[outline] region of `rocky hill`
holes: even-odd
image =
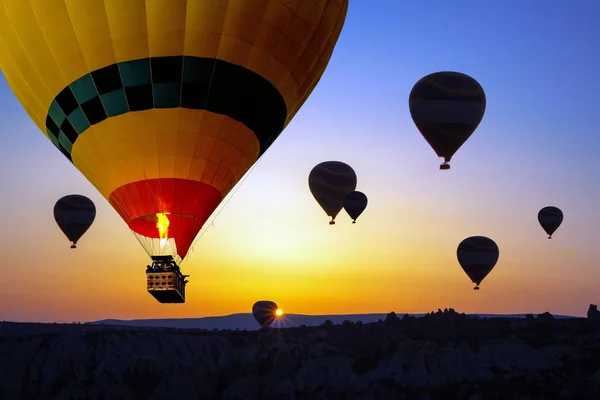
[[[253,330],[257,329],[257,325],[256,321],[251,313],[239,313],[237,314],[211,317],[193,318],[142,319],[127,320],[109,319],[90,322],[86,322],[89,324],[97,324],[144,327],[159,327],[193,329],[240,329]],[[317,326],[322,324],[327,320],[331,321],[335,324],[340,324],[344,321],[358,322],[367,323],[376,322],[381,319],[385,319],[386,314],[357,314],[335,315],[311,315],[293,314],[287,313],[286,318],[281,327],[291,328],[303,326]],[[472,317],[496,318],[525,318],[526,314],[477,314]],[[562,315],[554,315],[554,318],[573,318],[572,316]],[[410,314],[410,316],[421,317],[426,314]]]
[[[420,318],[390,314],[381,322],[365,324],[348,321],[339,325],[326,321],[322,326],[256,331],[218,331],[124,327],[101,325],[78,325],[1,323],[0,331],[0,399],[187,399],[503,399],[598,399],[600,391],[600,324],[597,310],[591,307],[587,318],[555,319],[548,313],[524,318],[474,318],[448,310],[432,313]]]

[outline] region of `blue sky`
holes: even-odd
[[[143,288],[143,275],[129,293],[132,307],[124,310],[120,293],[95,292],[86,286],[61,300],[50,300],[51,293],[33,295],[24,288],[31,279],[40,288],[46,261],[82,275],[64,279],[86,279],[85,265],[112,260],[108,254],[128,254],[127,263],[145,266],[145,253],[107,202],[34,126],[4,80],[0,76],[0,130],[4,138],[0,153],[0,200],[3,206],[5,257],[23,266],[8,275],[24,287],[0,295],[0,319],[93,319],[112,317],[211,315],[247,311],[257,296],[278,295],[277,303],[289,312],[377,312],[389,310],[420,312],[451,306],[460,311],[475,311],[470,283],[456,262],[454,250],[462,238],[472,234],[489,234],[501,245],[500,263],[483,284],[476,304],[480,312],[549,311],[583,315],[589,303],[599,300],[597,237],[599,233],[597,155],[600,142],[597,125],[600,59],[600,2],[593,0],[563,1],[524,0],[488,1],[439,1],[351,0],[345,26],[328,67],[316,89],[289,126],[259,162],[202,240],[188,262],[197,277],[195,299],[178,309],[158,308]],[[288,247],[289,257],[260,254],[252,262],[269,266],[290,263],[289,270],[268,269],[277,284],[254,285],[239,302],[228,301],[224,286],[211,286],[211,265],[227,265],[232,277],[254,269],[243,257],[232,259],[230,254],[253,247],[249,240],[254,225],[276,238],[319,235],[320,246],[301,248],[316,255],[349,251],[349,243],[363,243],[352,250],[351,259],[367,259],[375,252],[390,262],[409,266],[397,269],[383,261],[367,303],[316,297],[322,306],[303,306],[306,299],[288,288],[299,278],[289,272],[301,269],[291,260],[300,249]],[[480,82],[487,95],[487,111],[478,129],[452,159],[450,172],[438,171],[438,158],[413,125],[408,108],[408,93],[424,74],[453,69],[470,75]],[[330,158],[350,163],[358,174],[359,188],[369,196],[369,207],[361,219],[363,230],[352,237],[334,238],[330,231],[314,233],[312,223],[327,225],[327,218],[312,199],[305,181],[312,166]],[[72,191],[90,196],[98,206],[98,220],[82,242],[82,254],[73,256],[50,215],[55,200]],[[537,210],[547,204],[562,207],[566,220],[550,246],[536,220]],[[421,260],[411,248],[417,248],[426,242],[445,255]],[[415,286],[433,301],[407,298],[395,293]],[[458,284],[461,290],[433,295],[433,290]],[[5,305],[16,301],[25,302],[19,310]],[[540,275],[539,288],[527,286]],[[512,287],[515,291],[510,301],[503,296]],[[305,271],[307,282],[316,271]],[[374,230],[380,239],[370,243]],[[118,267],[134,271],[134,265]],[[349,277],[346,290],[353,287]],[[82,305],[71,304],[80,298]]]

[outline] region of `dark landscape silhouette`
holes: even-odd
[[[448,308],[420,316],[385,314],[326,316],[286,315],[297,327],[260,329],[249,313],[209,318],[119,321],[109,320],[86,323],[61,324],[4,322],[0,324],[0,365],[5,372],[0,379],[0,399],[15,399],[332,399],[595,399],[600,386],[600,313],[595,305],[590,305],[587,318],[555,316],[549,313],[508,315],[465,315]]]
[[[124,320],[110,319],[88,322],[90,324],[117,325],[135,327],[155,327],[189,329],[236,329],[257,330],[259,326],[250,312],[223,316],[196,318],[139,319],[131,320]],[[386,318],[387,313],[373,313],[371,314],[304,315],[300,314],[286,314],[285,320],[281,322],[280,327],[287,328],[301,327],[302,325],[309,326],[317,326],[322,324],[328,320],[335,324],[341,324],[345,321],[368,323],[372,323]],[[470,316],[486,318],[492,317],[497,318],[525,318],[527,314],[474,314]],[[554,315],[554,318],[573,318],[575,317],[564,315]],[[409,314],[413,317],[422,317],[427,314]]]

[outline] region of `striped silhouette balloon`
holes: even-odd
[[[318,203],[331,219],[329,223],[331,225],[335,224],[335,219],[343,207],[343,202],[346,195],[355,190],[357,183],[357,177],[355,172],[349,165],[339,161],[326,161],[315,166],[311,171],[308,179],[309,189]]]
[[[53,212],[56,223],[65,235],[72,243],[71,248],[74,249],[78,241],[87,231],[95,220],[96,213],[96,209],[92,200],[82,195],[72,194],[60,198],[55,204]]]
[[[272,301],[263,300],[255,302],[252,308],[252,313],[257,322],[261,325],[262,328],[266,328],[270,326],[277,316],[278,307],[276,303]]]
[[[417,128],[439,157],[444,158],[444,163],[439,167],[442,171],[450,168],[449,162],[453,156],[478,127],[484,115],[486,107],[486,97],[483,89],[479,83],[470,76],[457,72],[437,72],[421,78],[414,86],[409,96],[409,105],[411,116]]]
[[[538,213],[538,220],[544,231],[549,235],[547,239],[551,239],[555,231],[559,228],[562,223],[564,217],[562,211],[557,207],[552,206],[548,206],[541,209]]]
[[[343,206],[345,210],[348,214],[353,220],[353,224],[356,223],[356,220],[363,212],[366,209],[368,202],[367,196],[363,193],[359,191],[353,191],[346,195],[343,201]]]
[[[457,248],[457,256],[459,263],[472,282],[476,284],[473,290],[479,290],[479,286],[485,277],[489,274],[496,264],[499,258],[499,249],[497,245],[492,239],[481,236],[475,236],[464,239]]]

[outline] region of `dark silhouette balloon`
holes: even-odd
[[[479,286],[483,280],[491,271],[497,263],[499,256],[499,249],[497,245],[492,239],[481,236],[475,236],[464,239],[459,245],[457,251],[458,260],[462,268],[475,285],[474,290],[479,290]]]
[[[127,362],[124,369],[123,378],[124,382],[135,397],[140,400],[149,398],[158,386],[163,380],[165,371],[163,363],[159,358],[148,356],[132,356]]]
[[[483,89],[479,83],[470,76],[457,72],[437,72],[428,75],[419,80],[413,87],[409,96],[409,106],[412,119],[420,132],[439,157],[444,158],[444,162],[440,167],[441,171],[451,168],[448,163],[456,152],[474,132],[480,123],[484,115],[486,107],[486,97]]]
[[[343,201],[343,206],[348,215],[353,219],[353,223],[356,223],[356,219],[360,216],[365,209],[368,203],[367,196],[363,193],[359,191],[353,191],[346,195]]]
[[[66,236],[72,243],[71,248],[76,248],[77,242],[90,227],[95,220],[96,210],[94,203],[88,198],[82,195],[72,194],[63,197],[57,201],[54,207],[54,218],[59,227]]]
[[[258,301],[253,305],[252,309],[252,313],[257,322],[264,328],[267,328],[275,319],[277,315],[278,306],[275,302],[271,301],[264,300],[262,301]]]
[[[544,230],[548,235],[548,239],[552,239],[552,234],[556,231],[561,224],[563,220],[563,215],[562,211],[558,208],[553,206],[548,206],[541,209],[538,214],[538,220],[540,224]]]
[[[335,224],[335,219],[343,207],[343,202],[346,195],[355,190],[357,183],[357,177],[351,166],[339,161],[326,161],[315,166],[310,172],[308,180],[310,190],[316,200],[326,213],[331,218],[330,225]]]

